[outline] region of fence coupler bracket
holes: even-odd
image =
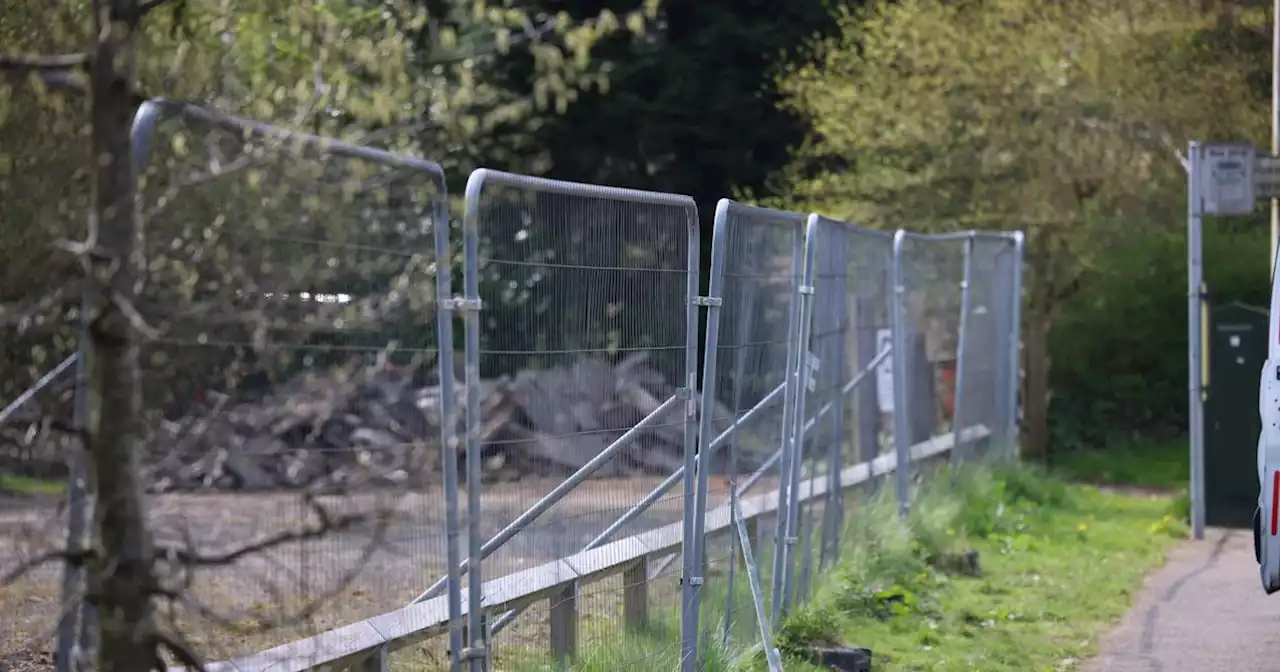
[[[693,302],[695,306],[710,307],[718,307],[722,306],[723,301],[721,297],[699,296],[694,298]]]
[[[459,657],[460,661],[483,660],[487,658],[487,649],[483,647],[466,647],[461,650]]]
[[[442,300],[441,305],[445,310],[456,311],[478,311],[482,310],[482,299],[470,299],[458,297]]]

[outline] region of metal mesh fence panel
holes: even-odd
[[[467,314],[468,422],[466,461],[469,505],[469,587],[480,578],[495,578],[639,532],[681,523],[690,483],[683,494],[672,491],[692,456],[693,423],[687,411],[696,363],[697,209],[688,197],[576,184],[480,170],[468,182],[465,223],[466,299],[477,302]],[[553,657],[603,655],[637,624],[625,624],[626,589],[597,582],[588,588],[556,593],[524,615],[493,613],[497,661],[526,654],[531,645],[544,647],[550,631]],[[636,656],[679,656],[675,641],[661,638],[631,652]],[[648,619],[661,622],[679,615],[678,602],[648,603]],[[656,578],[666,576],[674,567],[662,562],[647,571]],[[478,633],[478,590],[469,597]]]
[[[992,432],[992,440],[984,442],[994,454],[1008,454],[1005,434],[1012,393],[1009,369],[1010,361],[1009,353],[1016,349],[1013,321],[1015,317],[1013,268],[1018,251],[1012,238],[976,235],[967,240],[967,296],[964,301],[966,311],[963,324],[963,339],[958,345],[960,352],[956,371],[954,427],[980,427]],[[975,442],[957,441],[956,457],[960,459],[985,456],[977,453]]]
[[[546,669],[571,660],[584,669],[714,669],[768,641],[784,613],[807,599],[840,552],[842,532],[862,500],[846,477],[877,487],[876,471],[925,442],[959,438],[953,460],[1009,451],[1016,436],[1021,239],[1017,234],[891,235],[824,218],[721,202],[717,211],[708,296],[699,297],[697,211],[689,197],[575,184],[482,170],[471,175],[461,233],[449,234],[444,180],[437,165],[180,105],[146,105],[137,126],[147,269],[143,291],[130,311],[142,341],[145,465],[151,521],[160,543],[195,556],[164,576],[184,594],[161,615],[209,659],[232,658],[360,622],[449,634],[396,652],[395,666],[442,670],[474,653],[470,669]],[[50,298],[48,314],[6,327],[0,389],[0,428],[0,485],[62,489],[75,453],[77,296]],[[50,221],[50,240],[16,240],[32,256],[83,229],[88,193],[76,168],[84,158],[25,153],[0,176],[0,205],[6,221]],[[58,625],[92,620],[92,612],[59,609],[63,582],[75,593],[77,579],[50,568],[5,591],[23,601],[0,630],[6,642],[32,642]],[[0,512],[4,564],[59,543],[84,524],[88,504],[57,510],[53,497]],[[470,615],[444,628],[438,599],[414,615],[399,607],[447,595],[452,616]],[[923,468],[912,460],[894,487],[904,507]],[[697,375],[698,310],[708,316],[701,380]],[[459,260],[464,279],[457,297],[447,279]],[[3,301],[40,294],[28,283]],[[453,316],[466,319],[455,346]]]
[[[442,406],[435,278],[437,226],[446,226],[443,176],[436,164],[321,139],[189,107],[146,107],[137,126],[148,273],[137,311],[145,341],[141,353],[151,515],[158,539],[215,559],[181,571],[187,599],[166,614],[209,658],[231,658],[398,608],[445,566],[446,526],[440,491]]]
[[[898,461],[906,459],[911,447],[936,436],[949,433],[953,426],[954,383],[961,311],[965,240],[963,235],[932,237],[899,232],[895,241],[897,331],[894,335],[895,415],[898,429],[895,433]],[[896,479],[900,504],[906,508],[912,483],[920,476],[918,465],[912,462]]]
[[[837,559],[846,506],[841,471],[847,467],[875,458],[891,445],[892,427],[882,416],[882,411],[893,408],[877,398],[876,375],[890,355],[888,347],[892,252],[892,235],[815,215],[810,218],[807,243],[813,252],[813,292],[808,349],[805,359],[812,382],[806,388],[802,424],[806,457],[805,479],[824,479],[827,495],[810,499],[801,509],[799,572],[796,588],[800,595],[808,595],[816,572]]]
[[[728,512],[732,492],[743,498],[778,486],[787,463],[784,448],[788,440],[789,413],[795,401],[795,372],[798,353],[799,304],[804,232],[804,215],[752,207],[722,199],[716,212],[709,293],[715,313],[709,316],[703,382],[703,426],[700,444],[709,465],[703,487],[710,510]],[[704,637],[701,652],[705,661],[761,639],[759,615],[767,613],[764,600],[774,582],[769,566],[776,556],[770,545],[761,544],[764,520],[745,521],[753,563],[749,567],[735,525],[720,529],[721,535],[707,538],[704,554],[707,565],[700,608]],[[762,593],[752,592],[749,572],[755,572]],[[787,519],[780,513],[769,523],[774,527]],[[712,484],[712,473],[728,475]]]
[[[895,360],[894,380],[897,434],[908,439],[895,441],[897,458],[902,460],[912,446],[936,436],[947,436],[953,461],[972,455],[975,440],[988,445],[1012,445],[1005,437],[1012,436],[1008,423],[1015,406],[1012,370],[1017,370],[1013,344],[1017,330],[1021,248],[1017,234],[989,234],[970,232],[927,236],[900,231],[895,235],[893,276],[895,284],[893,350],[906,356]],[[907,508],[910,484],[920,476],[919,463],[915,462],[909,473],[903,469],[897,480],[900,507]]]

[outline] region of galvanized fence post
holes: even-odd
[[[61,608],[56,646],[55,663],[58,672],[69,672],[80,667],[82,661],[91,655],[93,643],[93,606],[79,597],[85,586],[84,570],[80,564],[68,562],[63,565]],[[67,492],[68,502],[67,549],[71,552],[82,550],[85,546],[92,506],[87,489],[86,447],[82,438],[70,457]],[[84,429],[87,418],[87,325],[82,325],[75,370],[75,387],[73,405],[73,424],[78,429]]]
[[[451,670],[458,671],[464,646],[463,637],[461,578],[461,542],[460,497],[458,477],[458,459],[457,414],[453,336],[453,318],[460,303],[453,298],[452,236],[447,201],[442,194],[433,207],[433,233],[436,262],[435,284],[437,308],[436,314],[438,341],[438,375],[440,390],[441,443],[446,525],[447,596],[449,619],[448,635]],[[476,207],[468,200],[467,208]],[[472,212],[471,217],[474,223],[476,214]]]
[[[713,235],[708,292],[706,296],[693,296],[689,304],[694,307],[705,307],[707,311],[705,347],[699,408],[696,471],[697,478],[692,529],[688,535],[694,545],[685,549],[686,564],[685,581],[688,592],[689,611],[682,614],[682,659],[684,669],[691,672],[699,667],[698,630],[702,587],[706,565],[705,540],[704,536],[711,461],[713,454],[715,397],[718,361],[720,315],[724,290],[724,271],[727,239],[726,222],[728,203],[723,200],[717,206]],[[693,278],[697,278],[697,269],[695,265]],[[691,250],[697,246],[691,240]],[[690,389],[698,389],[692,383]]]
[[[796,232],[793,242],[793,268],[794,279],[789,316],[786,370],[784,376],[783,420],[780,435],[780,458],[778,462],[778,503],[775,521],[774,550],[771,579],[771,622],[775,628],[780,624],[783,613],[784,595],[783,585],[788,552],[788,525],[791,499],[791,475],[792,463],[799,458],[793,428],[797,422],[795,418],[795,399],[798,394],[798,363],[801,356],[801,299],[803,288],[801,272],[805,255],[804,233]]]
[[[908,410],[908,390],[910,355],[907,346],[907,328],[903,303],[905,299],[905,284],[903,264],[903,250],[907,233],[901,229],[896,231],[893,240],[891,312],[892,347],[891,354],[894,398],[893,415],[894,426],[893,433],[896,460],[895,475],[896,493],[900,517],[907,518],[910,502],[910,463],[911,425]]]
[[[1018,430],[1020,423],[1018,402],[1020,389],[1022,281],[1025,237],[1022,231],[1018,231],[1014,234],[1014,254],[1011,331],[1008,357],[1010,358],[1008,400],[1010,411],[1006,432],[1008,457],[1016,460],[1017,452]]]
[[[698,410],[699,400],[696,396],[698,369],[698,325],[700,277],[700,227],[696,211],[688,212],[687,229],[687,263],[686,306],[685,381],[686,409],[684,423],[685,470],[684,475],[686,496],[683,503],[685,532],[685,543],[682,548],[684,563],[682,578],[682,609],[681,664],[684,672],[694,672],[698,663],[698,616],[705,561],[702,551],[702,540],[695,530],[701,530],[705,523],[706,505],[707,473],[698,473],[701,466],[698,454]],[[695,506],[690,510],[690,494]]]
[[[479,218],[480,198],[487,172],[483,169],[472,172],[466,187],[463,226],[464,250],[464,297],[470,309],[465,311],[465,378],[466,410],[465,417],[468,517],[468,642],[464,657],[471,672],[486,672],[488,656],[484,633],[483,577],[481,567],[483,556],[480,527],[481,517],[481,449],[479,437],[480,426],[479,313],[480,306],[479,283]]]
[[[952,415],[952,464],[958,463],[964,459],[962,452],[961,435],[963,419],[962,411],[964,398],[966,365],[966,350],[970,310],[972,266],[976,234],[970,233],[965,240],[962,278],[960,283],[961,291],[960,313],[956,351],[956,366]]]
[[[784,615],[792,608],[796,563],[801,559],[792,557],[800,536],[799,498],[803,467],[806,455],[805,424],[805,401],[810,384],[813,379],[813,357],[809,345],[811,333],[815,252],[818,241],[806,236],[804,254],[803,273],[799,289],[800,304],[796,367],[790,373],[796,390],[792,422],[783,429],[791,435],[793,457],[790,463],[787,515],[783,547],[784,551],[782,606]]]

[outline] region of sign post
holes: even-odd
[[[1205,472],[1203,398],[1203,350],[1202,315],[1203,277],[1201,228],[1203,215],[1228,216],[1245,216],[1253,213],[1258,201],[1280,197],[1280,157],[1259,153],[1254,146],[1246,143],[1205,143],[1191,142],[1185,167],[1188,175],[1188,268],[1189,416],[1191,524],[1194,539],[1204,539],[1205,503]]]

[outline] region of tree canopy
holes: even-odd
[[[1018,229],[1027,231],[1028,345],[1028,413],[1034,450],[1043,450],[1048,361],[1043,342],[1058,306],[1086,285],[1094,260],[1120,237],[1142,234],[1134,226],[1177,227],[1183,203],[1180,155],[1191,138],[1262,138],[1267,119],[1252,83],[1260,67],[1249,49],[1252,29],[1266,25],[1266,14],[1231,4],[1173,1],[1082,0],[1065,4],[1030,0],[978,0],[960,3],[933,0],[874,3],[841,12],[839,35],[815,42],[809,58],[786,70],[779,83],[789,106],[810,121],[811,133],[776,187],[790,204],[878,226],[922,230]]]

